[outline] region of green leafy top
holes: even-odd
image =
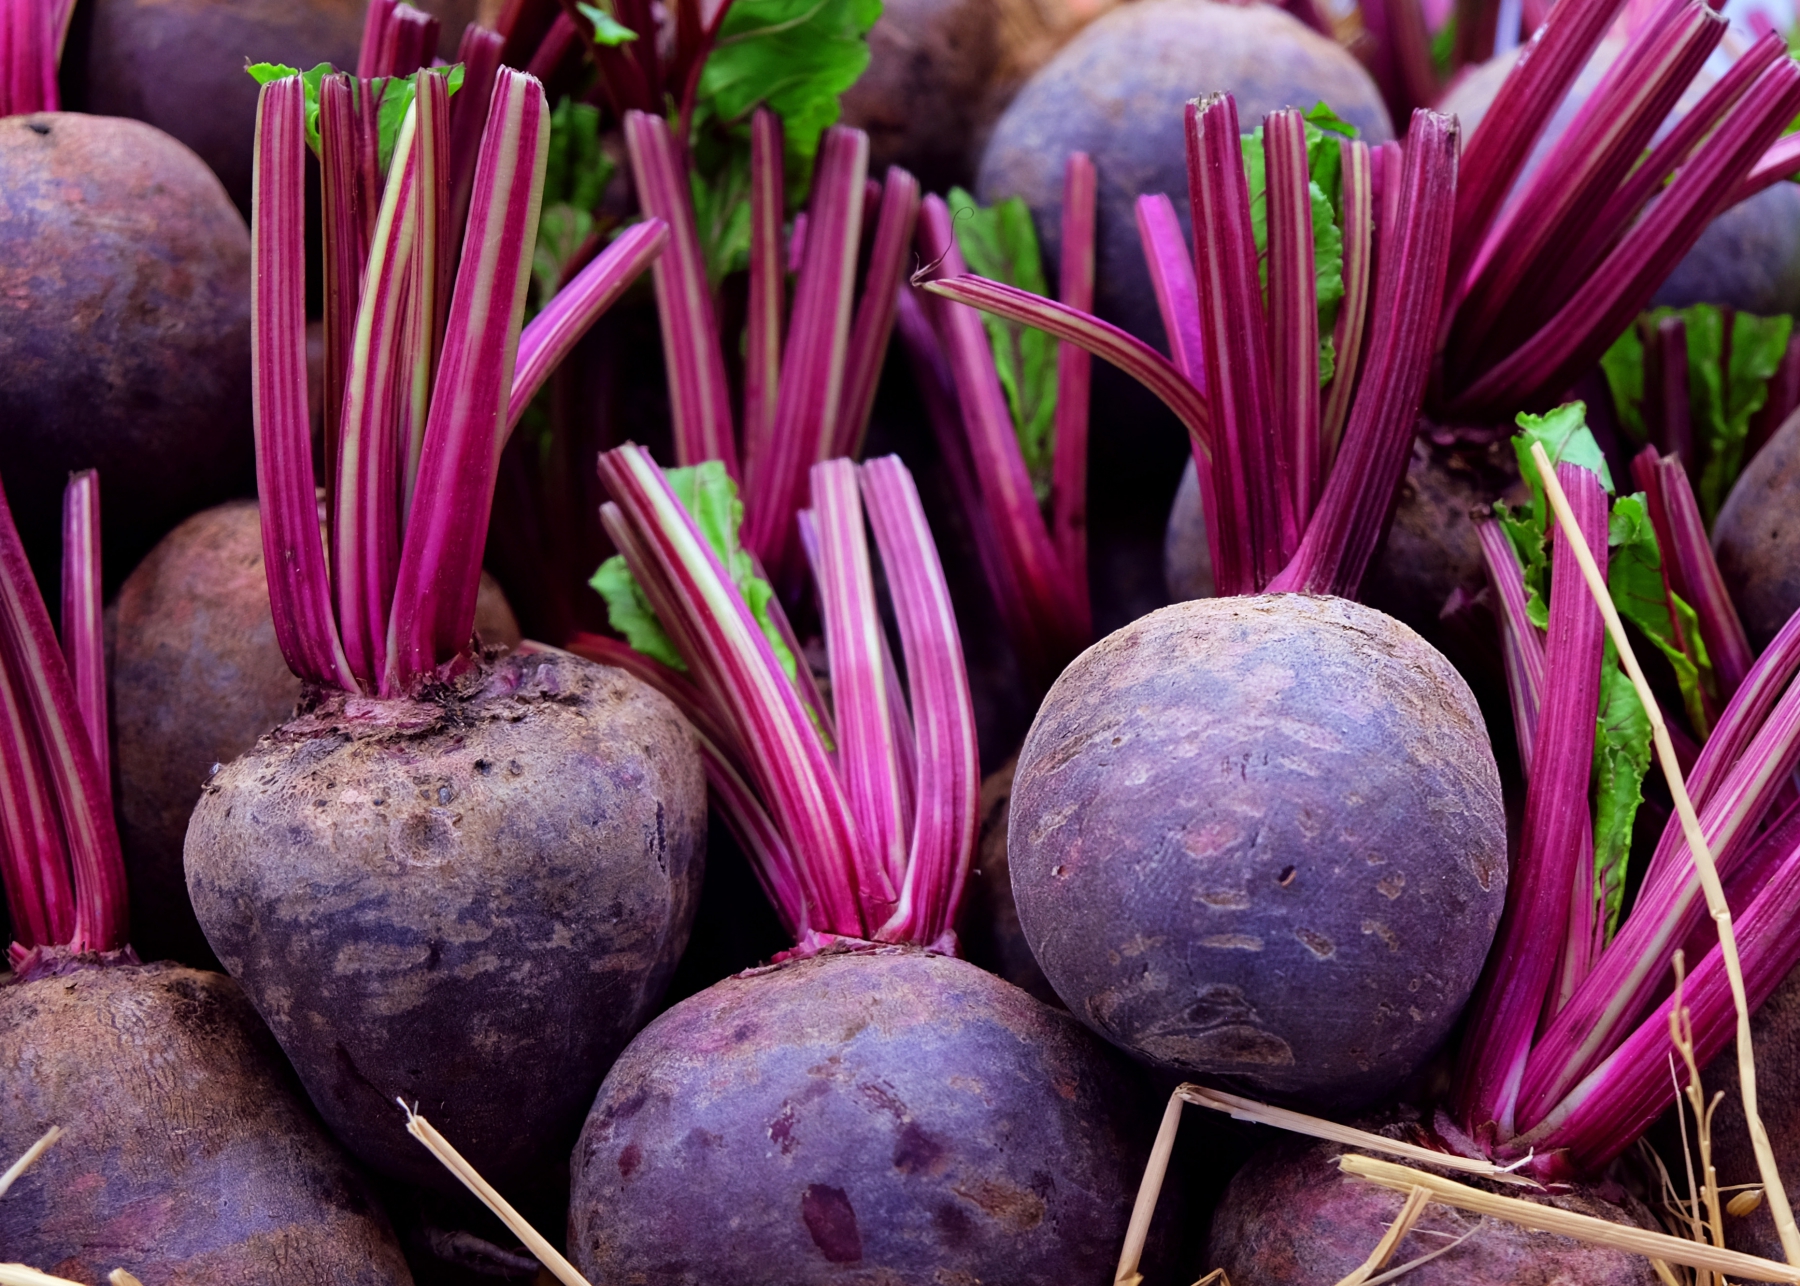
[[[982,316],[1023,455],[1040,504],[1048,498],[1051,481],[1057,387],[1057,342],[1046,333],[983,312]],[[981,207],[966,190],[954,186],[949,193],[949,205],[954,212],[957,244],[969,268],[977,274],[1042,296],[1048,293],[1039,245],[1029,209],[1020,197],[1007,198],[990,207]]]
[[[739,589],[787,677],[797,678],[796,659],[781,637],[769,610],[773,587],[755,574],[752,555],[738,542],[744,511],[735,483],[719,461],[709,461],[698,465],[664,470],[672,490]],[[688,669],[621,554],[603,562],[589,582],[607,604],[610,624],[633,649],[684,673]]]
[[[615,48],[638,39],[638,33],[617,20],[609,7],[586,3],[577,3],[576,8],[593,25],[595,43],[602,46]]]
[[[1340,139],[1356,139],[1358,130],[1321,101],[1304,114],[1314,248],[1316,298],[1319,318],[1321,385],[1329,382],[1335,373],[1335,348],[1332,337],[1343,296],[1343,225]],[[1255,243],[1263,262],[1260,269],[1266,291],[1267,213],[1263,128],[1259,126],[1241,139]]]
[[[1743,466],[1750,419],[1767,403],[1767,387],[1785,354],[1793,325],[1791,316],[1761,317],[1734,311],[1727,344],[1724,310],[1708,303],[1681,309],[1659,308],[1644,315],[1610,347],[1601,360],[1621,425],[1641,443],[1648,437],[1645,419],[1645,339],[1666,317],[1679,316],[1685,323],[1690,414],[1699,461],[1683,461],[1697,477],[1696,493],[1705,519],[1712,522]]]
[[[551,131],[533,268],[536,306],[541,308],[556,294],[566,266],[592,232],[604,192],[617,167],[600,145],[601,114],[598,107],[564,98],[551,115]]]
[[[376,78],[371,82],[378,97],[378,134],[379,164],[383,172],[388,168],[404,117],[415,96],[417,72],[404,77]],[[246,71],[259,85],[292,76],[300,76],[305,86],[306,106],[306,130],[308,146],[317,156],[321,146],[318,121],[321,81],[336,70],[330,63],[321,63],[304,72],[289,66],[273,63],[255,63],[246,65]],[[446,77],[448,94],[453,95],[463,86],[464,68],[460,63],[444,68],[423,69],[429,73],[442,72]]]
[[[692,130],[696,212],[711,277],[716,281],[746,264],[749,250],[748,177],[750,118],[760,104],[781,117],[784,139],[784,168],[790,206],[797,205],[808,190],[821,134],[839,118],[839,97],[860,77],[870,58],[866,35],[882,11],[882,0],[734,0],[699,76]]]

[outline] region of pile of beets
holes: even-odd
[[[0,1282],[174,1286],[546,1282],[657,1286],[1410,1283],[1800,1281],[1800,1235],[1780,1180],[1800,1181],[1800,152],[1800,70],[1777,12],[1673,0],[0,0],[0,978]],[[1361,1156],[1402,1160],[1439,1187],[1370,1182]]]

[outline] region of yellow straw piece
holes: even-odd
[[[71,1280],[50,1275],[21,1264],[0,1264],[0,1286],[82,1286]]]
[[[1651,724],[1655,746],[1718,933],[1720,948],[1737,1014],[1737,1054],[1744,1113],[1775,1226],[1788,1264],[1800,1264],[1800,1237],[1757,1106],[1749,1010],[1732,919],[1712,855],[1692,804],[1659,706],[1632,649],[1613,601],[1542,444],[1532,443],[1532,457],[1560,525]]]
[[[11,1166],[4,1173],[0,1173],[0,1197],[4,1196],[16,1180],[28,1170],[50,1146],[60,1138],[63,1132],[60,1126],[54,1125]]]

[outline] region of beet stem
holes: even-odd
[[[62,586],[62,645],[82,720],[86,726],[99,775],[101,795],[106,807],[111,808],[109,729],[102,590],[100,494],[98,473],[91,469],[72,474],[64,491]]]
[[[1082,639],[1091,638],[1093,631],[1087,569],[1087,488],[1091,377],[1091,355],[1080,346],[1060,341],[1057,352],[1057,401],[1054,426],[1051,498],[1051,533],[1071,589],[1068,606],[1074,615],[1073,632]],[[1095,291],[1097,172],[1087,153],[1072,153],[1066,161],[1061,222],[1061,257],[1058,288],[1061,303],[1081,311],[1092,311]]]
[[[914,241],[922,191],[916,177],[897,166],[890,166],[882,183],[876,230],[852,330],[837,435],[827,455],[856,457],[861,455],[888,344],[892,333],[909,250]],[[779,259],[773,273],[780,278]]]

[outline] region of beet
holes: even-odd
[[[665,1012],[636,1039],[608,1075],[574,1152],[569,1244],[577,1266],[594,1281],[725,1286],[852,1281],[928,1286],[949,1282],[1006,1282],[1011,1286],[1105,1280],[1112,1270],[1155,1121],[1133,1073],[1069,1018],[969,964],[910,948],[816,957],[729,979]]]
[[[963,955],[972,963],[997,975],[1045,1003],[1060,1006],[1061,1002],[1038,966],[1021,929],[1012,889],[1007,843],[1010,802],[1017,765],[1016,755],[983,780],[979,797],[980,831],[958,930]]]
[[[870,173],[880,173],[897,164],[915,174],[927,190],[944,191],[953,185],[968,185],[994,123],[1016,90],[1082,23],[1116,0],[888,0],[868,37],[871,63],[842,99],[843,120],[870,135]]]
[[[1335,1159],[1345,1150],[1339,1145],[1287,1139],[1257,1154],[1233,1179],[1213,1217],[1206,1267],[1224,1269],[1231,1280],[1263,1286],[1295,1286],[1342,1279],[1363,1263],[1406,1202],[1404,1195],[1340,1173]],[[1474,1230],[1460,1245],[1401,1278],[1409,1286],[1653,1286],[1659,1279],[1646,1258],[1480,1217],[1432,1202],[1397,1248],[1389,1269],[1442,1249],[1450,1241]],[[1605,1199],[1591,1186],[1578,1185],[1568,1190],[1527,1199],[1584,1215],[1661,1231],[1648,1209],[1619,1189],[1617,1203]],[[1511,1197],[1526,1195],[1515,1189],[1496,1189]]]
[[[341,69],[355,69],[364,26],[367,0],[96,0],[92,5],[84,71],[86,111],[144,120],[191,147],[220,178],[232,200],[248,218],[250,207],[254,133],[258,86],[244,71],[245,62],[276,61],[305,69],[326,61]],[[477,17],[477,0],[420,0],[414,5],[443,18],[439,53],[453,62],[463,26]]]
[[[65,1133],[0,1201],[0,1246],[7,1257],[62,1276],[96,1284],[114,1267],[133,1273],[147,1286],[317,1286],[409,1286],[412,1280],[384,1216],[360,1178],[304,1105],[278,1051],[237,986],[225,977],[166,964],[113,964],[0,985],[0,1156],[17,1157],[54,1123]]]
[[[1701,302],[1726,305],[1763,316],[1800,311],[1800,188],[1788,183],[1779,183],[1720,214],[1658,289],[1653,304],[1681,307]],[[1437,109],[1460,117],[1464,140],[1470,138],[1518,56],[1509,52],[1474,69],[1445,94]],[[1528,172],[1574,119],[1576,113],[1624,47],[1622,39],[1610,37],[1603,41],[1550,121],[1524,172]],[[1686,90],[1669,119],[1679,119],[1717,79],[1717,72],[1704,69]]]
[[[126,579],[113,609],[111,687],[121,837],[131,886],[135,944],[144,959],[173,958],[203,967],[217,964],[190,906],[181,855],[190,816],[212,769],[250,750],[264,731],[291,718],[302,690],[280,653],[272,625],[256,501],[233,501],[193,516],[170,533]],[[490,645],[518,646],[517,625],[496,583],[485,577],[477,611],[477,633]]]
[[[1035,958],[1070,1010],[1104,1036],[1152,1062],[1188,1075],[1232,1076],[1255,1092],[1341,1106],[1390,1093],[1445,1037],[1475,985],[1504,903],[1507,846],[1497,768],[1469,687],[1444,659],[1406,626],[1349,600],[1290,594],[1190,601],[1157,611],[1094,645],[1058,678],[1025,741],[1014,788],[1009,848],[1019,915]]]
[[[393,1096],[423,1103],[445,1135],[499,1188],[519,1191],[550,1182],[608,1065],[655,1008],[686,940],[700,881],[707,797],[692,734],[664,698],[622,673],[559,652],[487,660],[412,700],[375,701],[337,692],[307,692],[300,714],[212,777],[191,820],[184,856],[195,911],[214,949],[269,1024],[329,1126],[358,1156],[388,1176],[439,1188],[456,1182],[405,1133]]]
[[[1754,649],[1760,652],[1800,606],[1800,521],[1796,521],[1795,500],[1800,494],[1800,413],[1785,421],[1741,472],[1713,525],[1712,540],[1719,568]]]
[[[249,240],[243,221],[200,160],[173,139],[136,121],[53,113],[0,120],[0,297],[7,311],[0,337],[0,469],[14,504],[14,515],[41,583],[56,584],[61,490],[70,471],[94,466],[106,480],[106,566],[121,576],[177,521],[246,487],[251,477]]]

